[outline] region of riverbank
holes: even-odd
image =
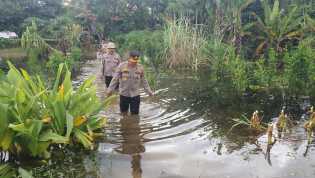
[[[27,53],[25,49],[19,48],[12,48],[8,49],[0,49],[0,58],[2,58],[2,60],[8,59],[21,60],[26,59],[27,55]]]

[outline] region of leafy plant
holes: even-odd
[[[0,176],[4,178],[10,178],[16,176],[16,173],[14,169],[8,164],[3,164],[1,165],[0,166]]]
[[[35,20],[33,20],[31,26],[26,27],[26,29],[24,33],[22,35],[21,40],[21,44],[22,48],[30,49],[34,48],[39,49],[42,51],[45,51],[49,49],[52,49],[52,47],[46,43],[44,39],[39,35],[37,26],[35,22]]]
[[[304,124],[304,128],[306,129],[307,133],[308,143],[310,144],[312,141],[312,134],[315,130],[315,114],[314,109],[315,108],[311,107],[309,120]]]
[[[72,57],[74,55],[74,57],[78,57],[77,54],[75,54],[71,54],[71,56],[63,56],[65,55],[62,52],[58,51],[53,51],[49,56],[48,63],[47,61],[46,65],[50,72],[55,73],[55,71],[57,71],[60,64],[65,63],[68,67],[70,70],[74,63],[74,61]]]
[[[259,117],[258,112],[259,111],[255,111],[252,116],[250,122],[250,128],[252,128],[256,130],[261,130],[262,128],[261,124],[262,120],[263,119]]]
[[[70,24],[66,26],[65,33],[65,37],[69,42],[70,40],[71,47],[74,47],[79,45],[79,38],[80,34],[82,31],[82,27],[80,25],[76,24]]]
[[[20,46],[20,41],[17,39],[8,39],[0,38],[0,49],[11,48],[15,48]]]
[[[279,137],[281,137],[282,133],[286,131],[290,128],[291,125],[292,127],[292,120],[287,116],[288,115],[284,113],[284,110],[282,110],[278,118],[276,125],[277,126],[278,132]]]
[[[114,37],[115,41],[120,44],[120,48],[119,52],[123,54],[125,52],[131,50],[138,50],[142,52],[144,57],[140,58],[144,61],[144,63],[148,64],[152,67],[158,69],[159,67],[162,63],[162,59],[165,49],[164,50],[163,31],[158,30],[156,31],[142,30],[144,31],[133,31],[129,33],[120,35]]]
[[[80,61],[82,56],[82,52],[80,48],[76,47],[73,47],[71,50],[70,57],[74,60],[72,61],[76,62]]]
[[[287,53],[285,57],[286,64],[285,75],[288,85],[288,89],[294,94],[307,94],[311,89],[313,82],[314,74],[313,70],[315,66],[314,55],[315,54],[314,50],[309,47],[310,46],[309,44],[302,41],[297,48]]]
[[[228,64],[227,64],[231,79],[232,79],[232,82],[237,90],[240,91],[244,91],[248,88],[250,84],[249,69],[249,63],[237,56],[232,58],[231,58],[228,60]]]
[[[0,177],[3,178],[10,178],[14,177],[27,178],[33,178],[32,173],[27,171],[28,170],[23,169],[22,167],[16,168],[10,164],[2,164],[4,165],[0,165]]]
[[[271,123],[268,124],[267,133],[267,137],[268,141],[267,139],[268,146],[272,146],[276,141],[276,140],[273,136],[273,130],[274,126],[273,128],[274,125]]]
[[[50,71],[54,72],[58,70],[56,70],[59,66],[59,64],[64,63],[66,62],[66,58],[63,54],[62,52],[56,51],[52,53],[51,53],[48,58],[48,63],[47,61],[46,67],[50,69]]]
[[[277,125],[278,129],[282,129],[281,130],[287,127],[287,117],[284,113],[284,110],[282,110],[278,118]]]
[[[250,119],[248,118],[244,115],[243,114],[240,118],[232,119],[235,123],[231,128],[230,130],[231,130],[236,127],[242,125],[249,127],[251,129],[256,132],[261,132],[266,129],[265,123],[264,125],[262,122],[262,118],[258,115],[258,111],[255,111]]]
[[[265,48],[270,49],[268,48],[272,48],[280,53],[284,51],[288,42],[296,39],[300,39],[303,35],[303,28],[302,24],[303,18],[299,13],[299,7],[294,6],[286,13],[280,9],[280,5],[279,0],[275,0],[271,8],[267,0],[263,0],[262,3],[264,11],[264,19],[256,15],[257,21],[257,27],[262,30],[262,36],[257,38],[263,41],[258,45],[256,50],[256,54],[259,55],[263,53]]]
[[[101,102],[96,95],[96,89],[93,85],[94,77],[88,78],[77,90],[73,89],[71,81],[71,74],[62,63],[59,67],[53,88],[49,89],[39,77],[31,77],[25,70],[21,69],[21,72],[9,63],[10,69],[5,79],[0,82],[0,123],[0,149],[4,151],[9,151],[11,156],[18,158],[22,156],[41,157],[46,158],[50,156],[48,148],[53,145],[59,144],[66,145],[75,142],[82,144],[86,148],[93,148],[95,132],[106,125],[106,119],[97,115],[100,110],[106,105]]]

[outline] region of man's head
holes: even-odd
[[[114,53],[116,49],[116,45],[114,43],[110,42],[107,44],[107,50],[109,54],[113,54]]]
[[[128,60],[130,64],[135,65],[138,63],[140,55],[140,52],[135,50],[134,51],[130,51],[129,56],[129,60]]]

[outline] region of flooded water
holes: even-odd
[[[275,120],[282,107],[281,101],[271,96],[266,97],[254,96],[241,99],[230,99],[222,93],[226,92],[213,88],[208,90],[209,86],[202,77],[190,76],[186,74],[163,74],[157,86],[156,95],[150,98],[143,93],[140,113],[139,117],[128,116],[124,118],[119,114],[118,101],[113,106],[102,113],[107,116],[109,121],[106,129],[106,137],[98,144],[98,148],[91,153],[72,152],[60,154],[64,156],[56,156],[46,167],[34,169],[35,173],[49,177],[126,178],[303,178],[313,178],[315,174],[315,147],[307,145],[306,133],[303,128],[303,120],[298,119],[294,127],[277,140],[271,149],[267,152],[267,138],[265,134],[257,136],[250,135],[245,129],[239,128],[229,131],[232,125],[231,118],[239,116],[244,113],[251,114],[255,109],[264,111],[264,120]],[[105,88],[103,80],[99,77],[100,65],[98,61],[89,61],[84,66],[81,74],[74,83],[78,84],[91,75],[98,75],[96,82],[98,89],[98,95],[103,98],[105,94]],[[310,101],[305,101],[307,105]]]

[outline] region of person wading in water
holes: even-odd
[[[102,56],[102,75],[105,79],[105,83],[107,88],[108,88],[113,78],[113,76],[117,67],[118,67],[121,61],[121,59],[118,53],[116,53],[116,46],[114,43],[110,42],[105,46],[107,47],[107,51]]]
[[[121,63],[118,67],[115,74],[113,79],[107,91],[107,95],[110,96],[118,85],[119,83],[120,106],[120,110],[123,115],[127,115],[129,110],[132,115],[139,115],[140,99],[140,88],[144,88],[145,92],[150,96],[153,96],[153,93],[145,77],[144,73],[144,69],[142,65],[138,63],[139,61],[140,53],[137,51],[132,51],[129,53],[129,57],[128,61]]]

